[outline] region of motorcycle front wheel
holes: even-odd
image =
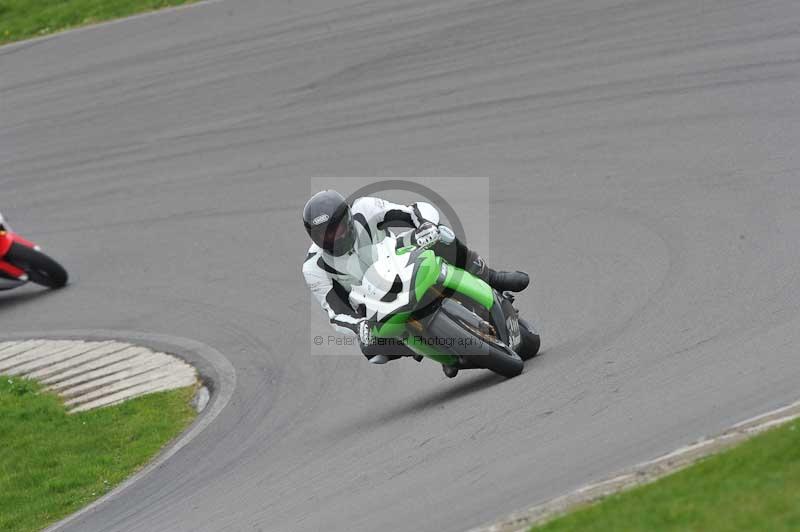
[[[68,275],[65,269],[57,262],[42,252],[18,243],[13,243],[5,256],[4,260],[18,267],[26,272],[30,281],[43,286],[55,289],[61,288],[67,284],[68,279]]]
[[[529,360],[538,354],[540,348],[541,342],[540,336],[531,325],[530,323],[523,319],[519,318],[520,331],[521,335],[521,343],[517,351],[520,356],[523,360]]]

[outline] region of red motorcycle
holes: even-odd
[[[68,278],[66,270],[57,262],[42,252],[40,247],[13,232],[0,213],[0,291],[18,287],[28,282],[33,282],[51,288],[60,288],[66,285]]]

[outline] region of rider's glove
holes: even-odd
[[[363,345],[368,345],[372,344],[373,340],[373,336],[371,331],[371,327],[367,319],[361,319],[358,324],[358,334],[360,340]]]
[[[440,232],[437,226],[430,222],[425,222],[418,228],[414,234],[415,241],[418,247],[424,248],[428,248],[437,243],[440,239]]]
[[[453,231],[447,226],[440,224],[438,227],[440,235],[440,240],[443,244],[448,245],[452,244],[455,240],[455,235]]]

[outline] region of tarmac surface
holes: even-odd
[[[659,455],[797,398],[800,379],[800,243],[800,12],[795,1],[635,1],[293,0],[285,2],[225,0],[0,48],[0,207],[13,227],[64,263],[75,281],[64,291],[51,293],[31,287],[0,294],[0,332],[85,329],[141,331],[195,339],[225,354],[236,370],[236,388],[226,408],[206,430],[135,484],[65,527],[77,531],[463,531]],[[299,217],[315,176],[343,176],[484,176],[491,193],[473,202],[486,206],[491,264],[530,271],[534,283],[517,301],[543,332],[543,352],[514,380],[472,371],[449,381],[434,364],[403,360],[374,368],[351,348],[352,356],[312,356],[311,334],[324,324],[310,302],[299,270],[308,245]]]

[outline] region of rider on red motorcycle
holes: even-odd
[[[38,246],[15,233],[10,229],[0,213],[0,290],[5,290],[17,287],[30,281],[52,288],[60,288],[66,285],[68,277],[67,273],[62,266],[48,256],[44,254]]]

